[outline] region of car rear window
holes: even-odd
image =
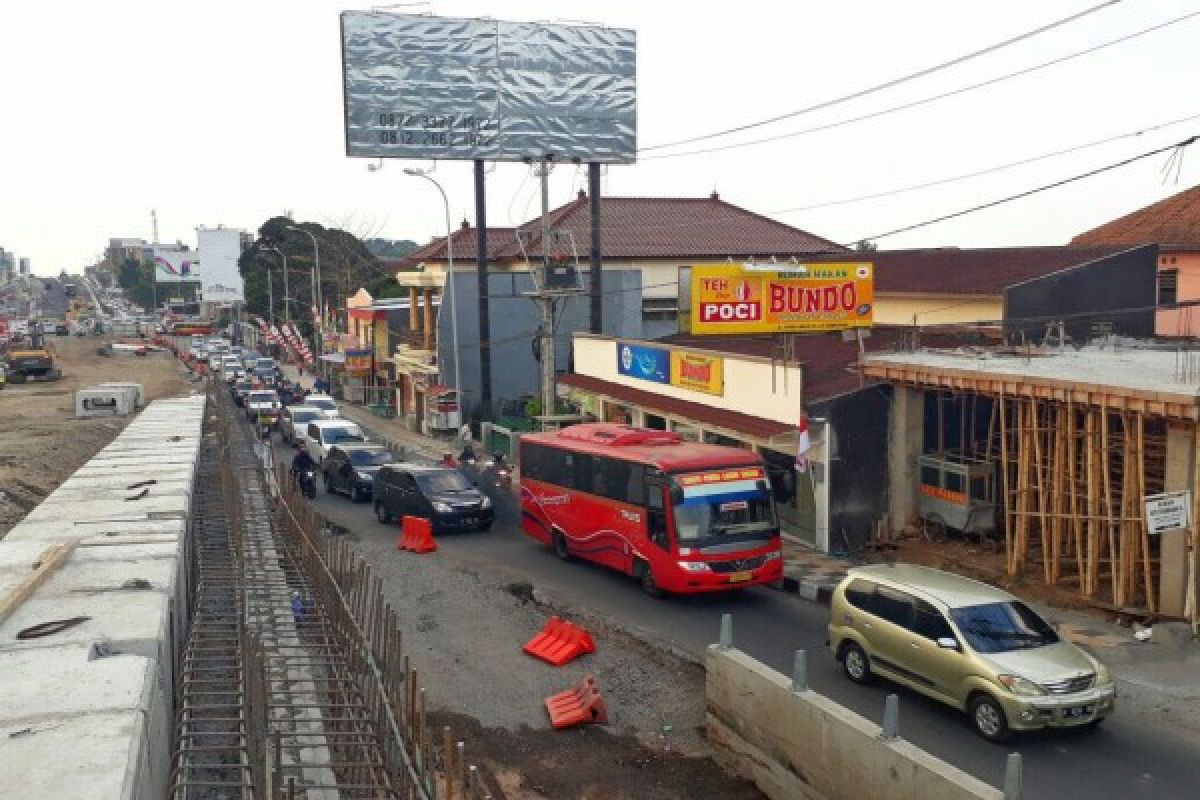
[[[266,402],[276,402],[278,399],[278,395],[272,391],[270,392],[251,392],[249,395],[249,400],[251,403]]]
[[[298,411],[300,412],[292,411],[292,418],[294,423],[302,423],[307,422],[316,418],[320,415],[318,411]]]

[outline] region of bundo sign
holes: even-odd
[[[341,16],[346,146],[348,156],[375,158],[522,160],[547,158],[607,163],[634,163],[636,154],[636,36],[634,31],[591,26],[515,22],[372,12],[346,11]]]
[[[782,266],[763,270],[735,264],[695,265],[691,270],[691,294],[690,325],[692,334],[782,333],[814,332],[871,327],[873,317],[873,265],[869,263],[810,263]]]

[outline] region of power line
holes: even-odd
[[[873,193],[815,203],[808,205],[768,211],[767,214],[782,214],[799,212],[855,203],[867,200],[878,199],[918,190],[952,183],[983,176],[1073,153],[1129,138],[1136,138],[1148,133],[1193,120],[1200,119],[1200,114],[1194,114],[1138,130],[1054,151],[959,175],[891,189]]]
[[[1080,174],[1032,189],[925,221],[898,228],[875,235],[854,240],[854,242],[872,241],[942,222],[1013,201],[1068,184],[1109,171],[1164,152],[1186,148],[1197,141],[1198,136],[1193,136],[1178,143],[1150,151]]]
[[[640,148],[644,152],[702,141],[752,129],[827,108],[870,95],[944,70],[967,62],[1065,25],[1116,4],[1121,0],[1108,0],[1097,5],[1029,31],[955,58],[861,90],[786,113],[734,127],[674,141]]]
[[[737,149],[794,138],[888,115],[976,90],[1076,59],[1174,25],[1200,15],[1200,9],[1156,25],[1073,53],[989,79],[923,98],[872,112],[796,131],[735,143],[673,153],[645,156],[641,161],[677,158]]]

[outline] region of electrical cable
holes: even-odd
[[[735,143],[679,152],[646,156],[638,160],[645,161],[684,157],[737,149],[794,138],[892,114],[904,110],[925,105],[1039,71],[1131,40],[1185,21],[1200,15],[1200,9],[1151,27],[1057,58],[982,81],[880,110],[796,131]]]
[[[1053,22],[955,58],[855,92],[793,111],[734,127],[670,142],[642,147],[639,152],[647,152],[702,141],[756,128],[834,106],[870,95],[941,71],[967,62],[1065,25],[1117,4],[1121,0],[1110,0]]]
[[[1148,133],[1193,120],[1200,119],[1200,114],[1194,114],[1134,131],[1101,139],[975,171],[954,176],[905,186],[868,194],[815,203],[808,205],[767,211],[766,214],[785,214],[850,204],[867,200],[879,199],[913,191],[939,186],[987,175],[1100,146],[1129,138],[1136,138]]]
[[[1119,168],[1167,151],[1177,151],[1192,145],[1200,137],[1194,136],[1174,144],[1155,149],[1096,169],[999,199],[921,222],[894,229],[875,235],[854,240],[852,244],[864,241],[873,241],[963,216],[1023,198]]]

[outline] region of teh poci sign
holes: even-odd
[[[764,269],[751,265],[725,264],[695,265],[691,271],[691,333],[699,334],[813,332],[871,327],[873,317],[873,264],[859,263],[815,263],[772,266]]]

